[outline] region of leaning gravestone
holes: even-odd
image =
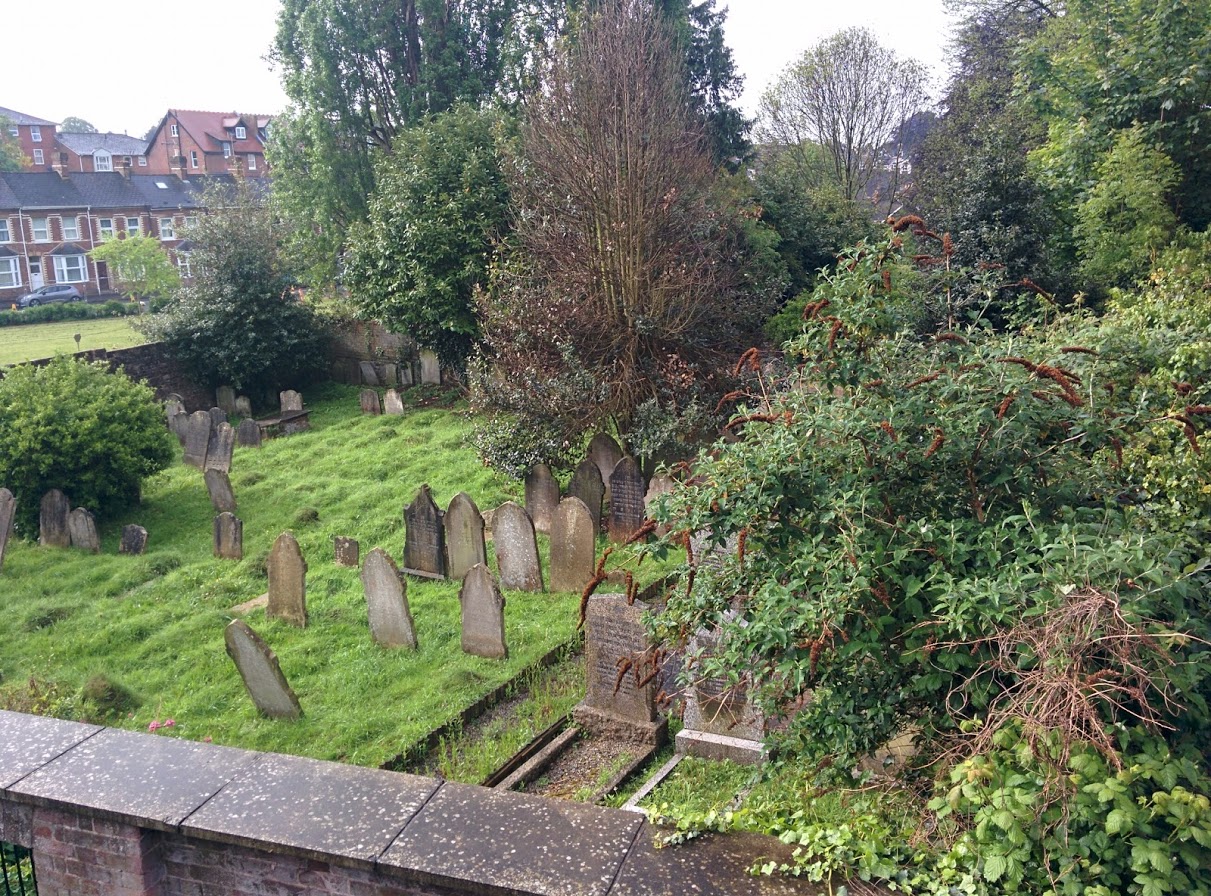
[[[123,527],[119,546],[119,554],[140,555],[145,552],[148,540],[148,533],[144,527],[134,524],[130,524]]]
[[[584,503],[592,518],[594,533],[601,530],[602,505],[605,491],[603,479],[597,465],[592,459],[587,458],[578,465],[571,478],[567,494],[578,498]]]
[[[724,759],[747,764],[760,763],[764,758],[765,718],[749,698],[747,688],[742,685],[728,687],[719,679],[701,677],[685,689],[684,727],[676,736],[677,751],[681,753],[715,760]],[[716,633],[701,631],[690,639],[689,654],[712,653],[718,651],[719,637]]]
[[[441,385],[441,373],[439,360],[436,354],[429,350],[423,350],[419,352],[420,364],[420,379],[422,385]]]
[[[359,566],[360,550],[360,544],[356,539],[344,536],[334,536],[333,542],[334,550],[334,561],[336,565],[344,567],[355,567]]]
[[[281,391],[279,396],[280,404],[280,412],[285,413],[291,411],[303,411],[303,399],[299,392],[292,390]]]
[[[609,488],[609,516],[608,525],[610,539],[615,542],[624,542],[643,525],[646,514],[644,499],[646,489],[643,476],[634,459],[630,457],[624,457],[618,463],[610,477]]]
[[[305,599],[305,583],[307,566],[295,537],[289,532],[284,532],[276,540],[267,559],[268,583],[268,593],[267,616],[280,619],[303,629],[307,624],[307,613]]]
[[[404,571],[439,578],[446,578],[444,534],[442,519],[443,514],[433,500],[428,485],[423,485],[412,503],[404,511],[405,526]]]
[[[248,396],[237,396],[235,400],[234,409],[235,415],[242,418],[248,418],[252,417],[252,410],[251,401]]]
[[[219,386],[216,390],[216,403],[225,415],[232,415],[236,413],[236,399],[234,391],[230,386]]]
[[[367,603],[369,626],[372,639],[381,646],[391,648],[402,647],[416,650],[417,644],[415,629],[406,595],[406,586],[393,559],[381,549],[375,547],[367,556],[361,572],[361,578]]]
[[[622,451],[615,439],[606,433],[597,433],[591,440],[587,449],[587,457],[597,466],[608,496],[609,480],[617,464],[624,456]]]
[[[213,550],[214,556],[223,559],[241,560],[243,556],[242,543],[242,521],[230,512],[223,512],[214,518],[213,533]]]
[[[559,485],[546,464],[537,464],[528,471],[525,478],[525,507],[533,522],[534,527],[538,532],[549,533],[552,515],[559,502],[560,494]]]
[[[0,488],[0,570],[2,568],[7,545],[12,533],[15,514],[15,496],[6,488]]]
[[[189,422],[189,414],[182,411],[171,416],[168,421],[168,428],[176,437],[180,445],[184,447],[186,444]]]
[[[221,470],[207,469],[204,473],[204,479],[212,505],[216,512],[235,512],[237,507],[229,475]]]
[[[374,364],[368,361],[363,361],[359,363],[359,370],[362,384],[376,387],[382,384]]]
[[[71,546],[95,553],[100,553],[100,542],[94,516],[90,511],[84,508],[76,508],[68,514],[68,527]]]
[[[475,564],[486,564],[485,527],[483,518],[475,502],[466,493],[459,493],[451,501],[443,519],[444,535],[446,550],[446,574],[452,579],[461,580]]]
[[[260,712],[271,718],[298,719],[302,714],[300,703],[286,680],[276,656],[266,643],[243,621],[237,619],[228,624],[225,630],[226,651],[235,664],[249,695]]]
[[[204,470],[214,470],[226,473],[230,473],[235,441],[235,431],[231,425],[224,420],[212,430],[203,466]]]
[[[562,500],[554,515],[550,543],[549,585],[552,592],[566,592],[581,593],[594,576],[595,568],[596,529],[589,510],[579,498],[570,495]]]
[[[67,498],[60,490],[52,489],[43,496],[40,506],[40,544],[46,546],[67,547],[71,544],[68,518],[71,508]]]
[[[374,415],[379,415],[382,413],[379,396],[376,390],[372,389],[363,389],[359,394],[360,406],[363,414]]]
[[[624,595],[606,594],[591,597],[586,608],[585,637],[586,698],[574,709],[573,716],[578,725],[597,734],[628,741],[660,745],[667,738],[667,722],[658,718],[655,705],[657,678],[651,666],[653,656],[641,615],[649,608],[640,601],[629,606]]]
[[[513,502],[505,502],[495,512],[493,521],[495,553],[500,577],[500,585],[503,589],[533,592],[542,592],[543,585],[534,525],[525,509]]]
[[[236,439],[239,445],[246,447],[261,447],[262,443],[262,433],[259,425],[253,419],[247,418],[240,422],[236,430]]]
[[[201,469],[204,467],[213,424],[212,417],[205,411],[199,410],[190,415],[187,422],[183,458],[185,464]]]
[[[485,565],[479,564],[472,567],[464,578],[460,594],[462,628],[461,645],[465,653],[488,658],[507,658],[508,654],[505,638],[504,619],[503,613],[505,601],[490,572]]]
[[[384,398],[384,412],[388,415],[402,415],[404,412],[404,406],[399,392],[395,389],[388,389]]]

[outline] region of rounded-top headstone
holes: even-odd
[[[414,625],[406,595],[406,585],[393,559],[379,547],[368,552],[362,567],[361,576],[366,599],[370,632],[373,640],[384,647],[417,649],[417,640]]]
[[[305,583],[307,566],[297,541],[291,532],[283,532],[276,540],[270,552],[267,563],[269,585],[268,592],[267,616],[280,619],[301,628],[305,628],[308,620],[305,599]]]
[[[551,592],[564,592],[581,593],[594,576],[596,563],[596,529],[589,510],[579,498],[570,495],[561,501],[553,519],[550,546],[549,584]]]
[[[560,499],[560,487],[546,464],[537,464],[530,469],[525,478],[525,507],[537,531],[549,534],[552,515]]]
[[[43,496],[40,507],[40,543],[45,546],[67,547],[71,544],[68,518],[71,509],[68,499],[59,489],[52,489]]]
[[[616,542],[624,542],[642,526],[646,516],[646,509],[644,499],[646,492],[646,483],[636,461],[628,456],[619,461],[610,477],[609,486],[609,537]]]
[[[233,660],[251,698],[259,711],[272,718],[296,719],[303,715],[300,704],[281,670],[278,659],[266,643],[244,621],[236,619],[227,625],[225,632],[225,644],[227,653]]]
[[[454,579],[461,579],[476,564],[486,564],[485,527],[483,518],[475,502],[466,493],[459,493],[451,501],[444,517],[444,534],[447,560],[446,569],[447,575]]]
[[[475,565],[465,576],[460,593],[462,628],[461,646],[465,653],[490,658],[507,658],[508,653],[505,641],[504,612],[505,601],[490,571],[483,565]]]
[[[593,461],[597,467],[604,486],[609,490],[609,480],[617,464],[624,456],[622,451],[615,439],[607,433],[597,433],[590,441],[587,451],[587,458]]]
[[[585,505],[592,517],[594,531],[599,531],[601,527],[602,507],[605,491],[603,479],[596,463],[590,458],[586,458],[576,467],[569,484],[567,494],[579,498]]]
[[[533,592],[542,592],[543,584],[534,525],[525,509],[513,502],[506,502],[496,509],[493,519],[495,551],[500,578],[500,585],[503,589]]]

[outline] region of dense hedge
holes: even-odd
[[[15,326],[72,320],[84,320],[138,315],[142,309],[138,303],[119,301],[108,301],[100,305],[91,305],[83,303],[67,303],[47,305],[20,310],[0,311],[0,327]]]

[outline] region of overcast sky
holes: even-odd
[[[278,75],[266,60],[274,32],[279,0],[211,0],[190,10],[187,18],[160,7],[136,7],[85,0],[56,0],[47,8],[25,4],[5,16],[3,58],[6,77],[0,89],[0,106],[54,121],[73,115],[86,119],[101,130],[142,136],[169,108],[274,113],[286,105]],[[842,28],[856,24],[871,27],[883,43],[936,69],[940,87],[949,23],[938,0],[731,0],[726,37],[746,81],[743,105],[751,114],[763,90],[786,66],[817,41]],[[48,14],[55,22],[48,32]]]

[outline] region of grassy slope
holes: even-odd
[[[74,334],[81,333],[80,350],[124,348],[145,343],[147,338],[132,328],[132,318],[104,318],[89,320],[67,321],[20,326],[0,327],[0,365],[13,364],[77,351]]]
[[[313,431],[269,442],[261,450],[237,448],[231,477],[244,526],[245,559],[237,563],[212,558],[212,511],[200,472],[179,464],[147,483],[142,506],[103,525],[101,556],[12,543],[0,578],[0,671],[6,691],[21,692],[29,676],[61,685],[60,696],[43,702],[61,715],[96,714],[75,695],[90,675],[104,674],[136,694],[142,705],[109,720],[124,727],[145,728],[152,719],[174,718],[173,734],[227,744],[374,765],[388,760],[478,696],[574,635],[578,596],[507,593],[506,623],[511,656],[505,663],[461,654],[457,584],[408,581],[408,594],[421,648],[417,653],[381,650],[370,641],[358,572],[332,563],[332,536],[358,537],[364,553],[379,545],[399,560],[403,543],[402,509],[425,481],[443,506],[462,489],[484,509],[520,495],[520,486],[481,466],[469,445],[470,422],[456,410],[417,410],[401,417],[361,417],[355,388],[330,386],[308,393]],[[246,619],[273,646],[306,714],[298,723],[272,722],[257,715],[223,647],[223,630],[234,606],[266,591],[263,563],[274,538],[286,528],[295,532],[308,563],[307,592],[311,626],[300,631],[254,611]],[[150,531],[148,554],[138,558],[116,555],[120,527],[131,521]]]

